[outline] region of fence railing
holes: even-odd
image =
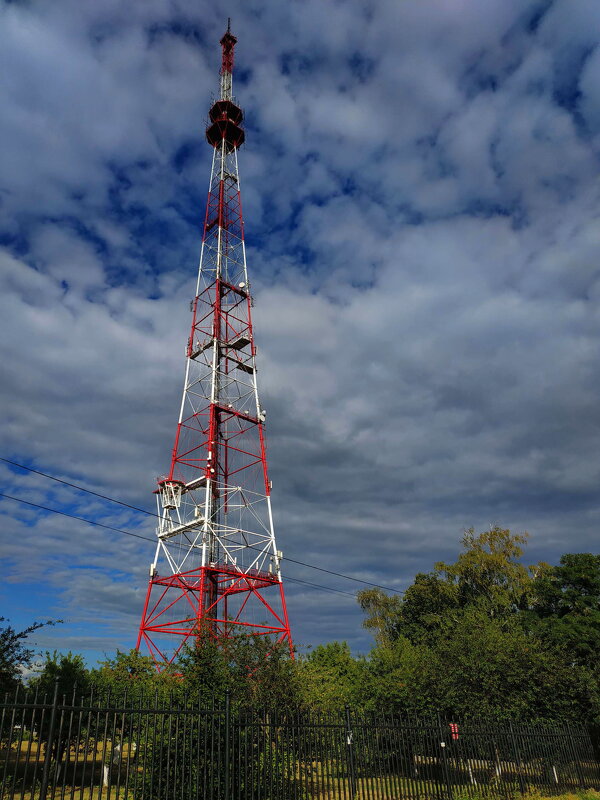
[[[577,789],[600,788],[600,768],[585,727],[482,722],[357,713],[347,708],[337,713],[309,714],[233,708],[228,699],[207,707],[187,698],[172,700],[154,698],[66,698],[55,691],[53,697],[17,696],[0,704],[0,798],[27,800],[225,800],[387,800],[452,800],[484,796],[503,798],[535,789],[549,795]]]

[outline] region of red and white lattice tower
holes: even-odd
[[[206,136],[214,151],[190,336],[187,344],[185,382],[169,473],[158,481],[156,493],[160,520],[157,529],[158,542],[140,626],[137,648],[144,642],[158,666],[173,662],[185,643],[192,643],[198,635],[212,635],[218,642],[244,632],[268,637],[292,645],[280,567],[281,553],[277,550],[273,524],[264,435],[265,412],[260,403],[256,377],[256,351],[251,318],[252,296],[247,272],[237,154],[245,136],[241,126],[244,115],[232,96],[232,69],[236,39],[228,29],[221,41],[220,96],[212,106]]]

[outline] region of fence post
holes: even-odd
[[[351,800],[355,797],[356,791],[356,780],[353,745],[353,733],[351,727],[349,706],[345,705],[346,738],[350,779],[350,794]]]
[[[48,736],[46,746],[44,764],[41,784],[40,789],[40,800],[46,800],[49,780],[49,774],[56,721],[56,716],[58,704],[58,699],[59,679],[55,678],[54,690],[49,727]]]
[[[519,780],[520,788],[522,794],[526,794],[526,785],[524,779],[522,767],[522,763],[519,750],[513,728],[512,720],[509,720],[509,728],[514,755],[517,765],[517,772]]]
[[[444,727],[440,716],[438,713],[438,722],[440,741],[439,743],[442,754],[442,761],[444,774],[444,778],[447,788],[448,800],[453,800],[453,789],[450,777],[447,760],[445,735],[444,732]]]
[[[566,737],[569,749],[573,759],[573,766],[574,766],[579,786],[578,788],[586,788],[586,782],[581,767],[580,756],[575,747],[574,734],[575,736],[575,728],[571,725],[569,725],[564,728],[566,733]],[[584,729],[580,728],[580,733],[584,733]]]
[[[225,733],[224,756],[224,796],[225,800],[230,800],[230,732],[231,728],[230,723],[230,691],[227,689],[225,697]]]

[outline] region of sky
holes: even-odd
[[[195,0],[60,0],[0,2],[0,347],[1,456],[153,512],[155,479],[168,469],[181,392],[211,155],[203,136],[209,105],[218,88],[219,42],[230,15],[237,44],[233,91],[246,113],[246,140],[239,159],[262,404],[267,410],[267,441],[277,541],[285,556],[400,590],[439,560],[455,560],[464,529],[496,525],[531,534],[525,562],[556,562],[564,552],[598,552],[600,462],[599,273],[600,2],[592,0],[241,0],[218,4]],[[0,497],[2,566],[0,613],[18,625],[53,617],[65,622],[36,635],[37,647],[83,652],[90,663],[134,646],[154,545]],[[353,594],[361,585],[283,561],[292,634],[300,649],[334,639],[347,640],[355,652],[367,652],[371,642]],[[0,462],[0,492],[153,538],[153,518]],[[344,595],[292,582],[293,578],[329,586]]]

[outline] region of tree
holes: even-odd
[[[574,662],[598,670],[597,654],[600,650],[600,556],[587,553],[562,555],[558,566],[548,568],[540,572],[535,581],[535,600],[527,620],[529,627],[535,629],[547,642],[552,644]]]
[[[400,595],[387,595],[382,589],[375,588],[362,590],[357,593],[357,598],[362,610],[367,614],[366,618],[363,622],[363,627],[373,632],[376,642],[382,645],[390,643],[399,637],[402,626],[403,601]]]
[[[505,615],[526,608],[533,588],[533,580],[529,569],[519,562],[524,552],[523,547],[528,539],[528,534],[511,534],[510,530],[494,526],[488,531],[476,535],[473,528],[466,531],[462,539],[463,550],[454,564],[439,562],[435,564],[435,572],[457,588],[459,605],[463,607],[475,602],[485,608],[490,616]]]
[[[38,667],[38,674],[30,680],[29,686],[37,691],[39,696],[45,696],[52,698],[57,681],[58,683],[58,694],[69,699],[75,690],[78,694],[86,693],[89,683],[89,674],[82,655],[70,653],[64,654],[55,651],[51,653],[46,651],[44,663]]]
[[[225,647],[225,651],[228,658],[231,672],[233,700],[249,707],[273,710],[297,709],[301,695],[297,662],[290,657],[289,647],[286,642],[277,643],[263,635],[252,634],[247,636],[239,635],[228,641]]]
[[[337,710],[349,703],[354,707],[362,704],[363,700],[365,672],[366,668],[364,659],[354,658],[347,643],[334,641],[323,645],[318,645],[299,665],[304,705],[321,710]]]
[[[68,702],[76,693],[85,694],[88,687],[89,675],[82,656],[69,652],[63,655],[54,650],[53,654],[47,651],[45,661],[39,669],[39,674],[30,681],[30,687],[37,692],[38,698],[51,700],[56,687],[58,687],[58,696]],[[59,771],[66,752],[73,743],[74,731],[69,735],[69,725],[55,732],[52,745],[51,756]],[[38,730],[39,740],[47,745],[49,739],[51,715],[46,715],[40,719],[40,726]]]
[[[590,553],[579,553],[575,554],[564,554],[560,559],[559,566],[553,567],[545,571],[543,589],[538,589],[538,595],[540,599],[540,608],[547,612],[562,616],[569,614],[579,614],[584,616],[600,611],[600,555],[594,555]]]
[[[178,667],[183,677],[183,690],[190,693],[201,707],[209,707],[213,701],[222,704],[227,690],[231,688],[232,678],[227,658],[214,639],[208,635],[197,637],[193,645],[188,646],[183,650],[178,662]]]
[[[116,695],[126,695],[131,699],[138,696],[158,693],[162,696],[170,691],[179,687],[181,682],[173,670],[164,670],[159,673],[151,657],[142,655],[137,650],[133,649],[128,652],[123,652],[118,650],[114,658],[103,661],[98,668],[91,671],[89,677],[90,683],[95,689],[105,694],[109,692]]]
[[[378,644],[388,644],[403,637],[414,643],[432,641],[444,621],[451,617],[457,621],[465,607],[476,604],[490,617],[505,617],[527,607],[533,591],[533,579],[528,568],[518,561],[523,554],[522,546],[527,542],[527,534],[514,535],[508,530],[496,527],[477,535],[472,528],[465,532],[462,539],[463,550],[454,564],[436,563],[432,572],[417,574],[413,583],[405,592],[403,597],[386,595],[381,589],[362,590],[358,594],[359,603],[367,615],[364,626],[374,631]]]
[[[368,705],[418,711],[441,711],[462,716],[492,715],[514,715],[530,718],[557,718],[600,719],[600,673],[596,657],[600,647],[600,557],[589,554],[564,555],[556,568],[542,563],[528,568],[520,562],[527,537],[496,527],[477,536],[471,528],[462,538],[463,549],[454,563],[437,562],[431,572],[418,574],[401,599],[373,589],[359,593],[359,599],[368,616],[364,626],[376,631],[376,645],[368,659],[369,677],[365,682]]]
[[[490,617],[487,610],[473,603],[456,619],[448,619],[442,625],[435,641],[418,649],[406,679],[408,691],[417,697],[428,698],[421,705],[459,718],[494,716],[518,717],[528,719],[566,717],[574,707],[571,682],[575,676],[562,659],[557,659],[554,652],[543,647],[540,640],[524,631],[517,615],[506,618]]]
[[[45,622],[36,622],[19,632],[9,624],[0,627],[0,693],[11,692],[22,682],[22,669],[31,666],[36,652],[26,645],[26,641],[31,634],[43,627],[58,624],[61,620],[55,621],[49,620]],[[0,617],[0,622],[9,622],[4,617]]]
[[[254,634],[236,636],[218,643],[208,634],[197,638],[193,646],[185,648],[178,661],[178,667],[183,677],[182,689],[190,693],[201,702],[211,704],[213,700],[223,702],[226,690],[230,690],[232,702],[241,706],[268,709],[296,708],[300,697],[297,664],[290,657],[289,649],[286,643],[276,643],[266,636]]]

